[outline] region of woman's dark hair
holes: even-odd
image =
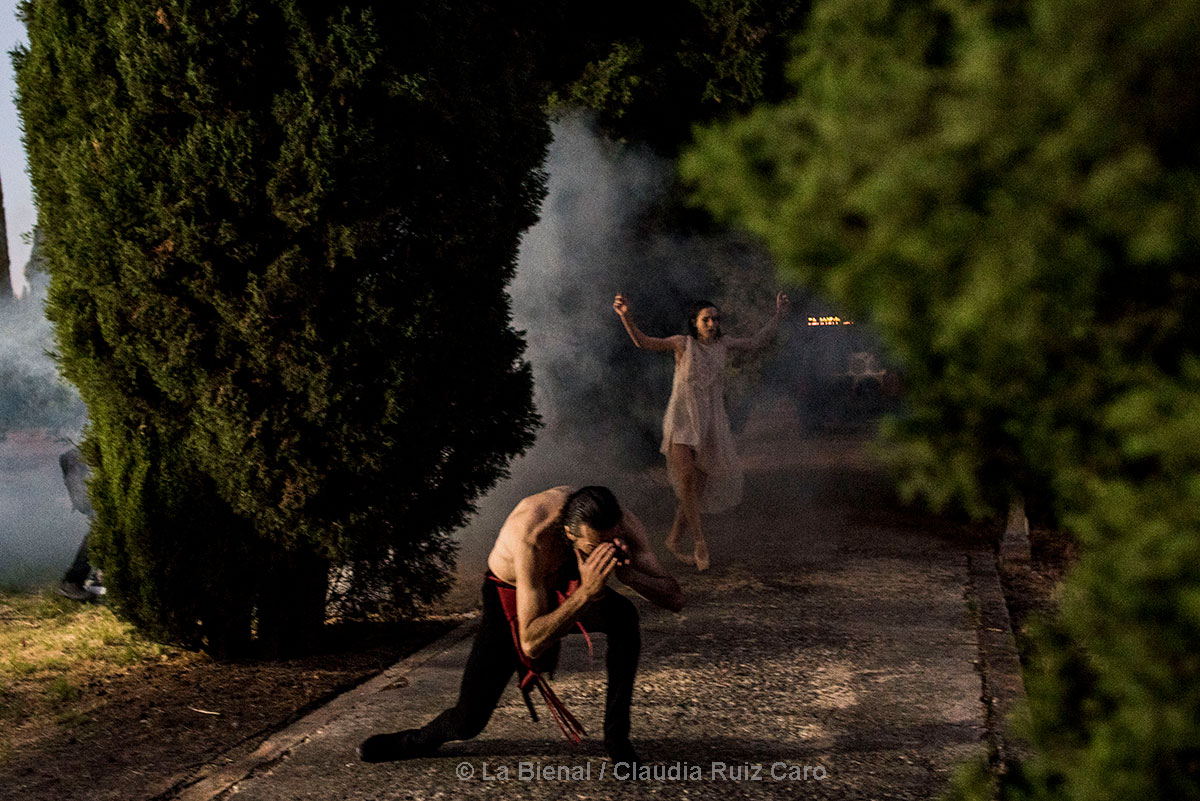
[[[585,524],[598,531],[604,531],[612,528],[622,521],[623,514],[615,496],[608,488],[601,486],[585,486],[570,494],[561,513],[561,519],[564,526],[577,530],[581,524]]]
[[[698,330],[696,326],[696,321],[700,313],[707,308],[717,308],[716,304],[706,300],[697,300],[690,305],[687,323],[690,336],[694,338],[699,338]],[[721,338],[722,332],[718,322],[716,337]]]

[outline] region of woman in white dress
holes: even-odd
[[[667,458],[668,476],[679,502],[666,545],[682,562],[695,565],[701,572],[709,568],[710,560],[701,525],[700,514],[718,512],[734,507],[741,501],[743,479],[725,407],[723,380],[729,351],[758,349],[770,342],[790,303],[783,291],[777,294],[775,314],[767,324],[751,338],[724,337],[721,331],[719,310],[707,300],[694,304],[688,316],[689,334],[658,338],[645,335],[634,322],[626,297],[618,293],[612,306],[638,349],[673,352],[675,359],[673,386],[664,419],[661,451]],[[693,538],[693,551],[689,555],[680,547],[686,534]]]

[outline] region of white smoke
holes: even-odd
[[[764,255],[727,237],[681,236],[654,222],[654,206],[671,189],[673,165],[643,149],[615,143],[598,136],[584,116],[571,116],[556,122],[547,163],[549,183],[539,222],[523,237],[516,275],[510,287],[515,327],[524,331],[535,381],[535,401],[544,423],[534,447],[512,465],[511,476],[483,498],[471,523],[457,533],[459,581],[448,603],[468,607],[477,604],[479,579],[501,523],[521,498],[553,486],[599,484],[611,487],[621,502],[644,517],[670,515],[675,501],[662,476],[658,439],[674,366],[669,354],[639,351],[632,345],[611,306],[616,293],[625,292],[644,331],[657,336],[685,333],[686,306],[704,296],[744,314],[761,325],[774,298],[775,278]]]
[[[10,431],[37,428],[66,433],[79,432],[85,416],[84,408],[75,390],[59,376],[57,366],[50,355],[54,347],[53,330],[45,315],[45,304],[48,278],[43,274],[35,274],[31,289],[21,298],[8,297],[0,300],[0,384],[0,436]]]
[[[0,303],[0,586],[27,588],[60,576],[68,566],[87,529],[86,517],[73,511],[58,459],[79,436],[87,413],[75,390],[60,377],[49,352],[53,349],[53,332],[45,317],[46,277],[35,273],[30,291],[21,299],[9,298]]]

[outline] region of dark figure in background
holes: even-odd
[[[85,536],[70,567],[63,576],[59,586],[59,593],[70,599],[83,602],[93,600],[102,593],[102,588],[97,580],[88,586],[88,580],[93,571],[88,559],[88,537]],[[60,455],[59,460],[64,479],[73,508],[87,516],[90,520],[94,513],[87,495],[86,482],[88,467],[82,460],[80,452],[76,447]]]
[[[549,689],[539,674],[553,670],[561,638],[579,627],[607,634],[606,664],[608,677],[604,727],[604,745],[615,762],[639,761],[629,739],[632,692],[641,647],[638,614],[632,602],[606,585],[612,574],[651,603],[678,612],[684,604],[679,584],[656,561],[643,525],[632,513],[623,511],[607,487],[572,488],[560,486],[523,499],[505,521],[488,560],[488,571],[483,584],[483,617],[463,674],[458,702],[422,728],[371,736],[357,750],[363,761],[378,762],[432,755],[443,742],[473,738],[485,728],[510,678],[518,670],[527,705],[531,689],[539,688],[568,739],[577,740],[583,730]]]

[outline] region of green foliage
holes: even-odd
[[[91,414],[84,452],[94,471],[95,538],[118,606],[143,625],[190,641],[240,643],[249,633],[251,609],[257,609],[260,637],[289,592],[325,598],[321,564],[370,561],[402,610],[443,590],[452,553],[448,533],[532,438],[531,381],[505,297],[520,233],[533,222],[544,187],[540,166],[549,136],[535,64],[537,5],[460,8],[444,2],[341,4],[280,0],[265,2],[80,3],[37,0],[22,5],[31,45],[16,54],[19,96],[51,283],[49,304],[67,377],[78,386]]]
[[[818,6],[790,69],[797,97],[702,134],[682,166],[710,210],[761,235],[795,279],[815,284],[878,325],[907,377],[912,414],[892,426],[906,493],[944,505],[953,501],[980,515],[1002,502],[1013,485],[1033,493],[1082,460],[1103,468],[1111,453],[1097,437],[1097,411],[1129,377],[1118,365],[1128,360],[1176,360],[1191,334],[1182,322],[1196,296],[1194,280],[1176,268],[1195,253],[1194,181],[1162,160],[1177,157],[1173,133],[1157,143],[1140,138],[1160,106],[1135,102],[1133,85],[1149,80],[1130,64],[1129,74],[1110,76],[1104,54],[1088,69],[1079,48],[1037,41],[1055,32],[1030,29],[1021,16],[951,5],[845,2]],[[1095,112],[1105,97],[1111,116]],[[1063,81],[1082,84],[1065,92]]]
[[[633,101],[643,79],[635,73],[634,67],[644,58],[643,49],[640,45],[615,42],[610,53],[597,60],[587,64],[578,80],[567,87],[565,97],[553,97],[553,103],[557,106],[580,106],[591,109],[607,109],[614,119],[622,118]]]
[[[55,705],[65,705],[75,701],[80,697],[81,692],[80,688],[72,683],[66,677],[58,676],[51,682],[46,691],[47,698]]]
[[[770,0],[669,0],[648,13],[642,4],[620,3],[569,9],[563,31],[574,52],[562,68],[561,88],[551,96],[551,110],[582,106],[596,112],[600,126],[614,136],[648,144],[671,156],[690,138],[690,126],[780,94],[788,39],[801,26],[808,4]]]
[[[1060,616],[1040,636],[1039,667],[1029,677],[1033,758],[999,779],[1002,798],[1200,798],[1200,639],[1199,466],[1193,445],[1200,426],[1196,266],[1200,252],[1200,54],[1196,46],[1200,6],[1193,2],[885,2],[830,0],[816,6],[790,66],[793,97],[702,133],[682,166],[707,209],[760,235],[793,278],[818,285],[854,313],[875,322],[905,374],[909,414],[890,425],[890,450],[905,494],[986,516],[1014,490],[1041,497],[1081,542],[1081,561],[1068,584]],[[985,798],[985,787],[964,778],[956,793]]]
[[[1200,457],[1180,436],[1200,429],[1200,360],[1189,355],[1179,376],[1145,373],[1141,384],[1114,399],[1104,411],[1104,432],[1130,468],[1114,475],[1078,475],[1080,495],[1066,521],[1085,546],[1064,598],[1060,618],[1045,625],[1037,670],[1030,673],[1029,688],[1035,702],[1030,735],[1045,751],[1023,770],[1022,779],[1031,785],[1027,798],[1045,797],[1043,788],[1063,785],[1072,788],[1072,799],[1154,798],[1183,799],[1200,797],[1200,586]]]

